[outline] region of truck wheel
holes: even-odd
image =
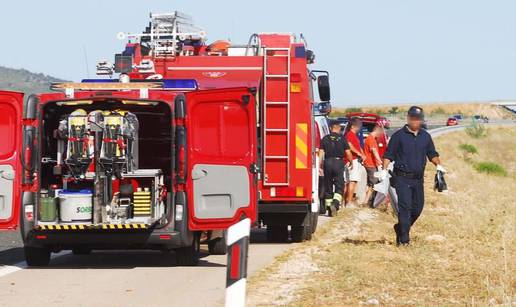
[[[51,253],[49,248],[41,247],[37,247],[25,246],[24,249],[26,262],[28,266],[47,266],[50,262],[50,257]]]
[[[80,248],[74,248],[72,249],[72,253],[75,255],[87,255],[91,254],[92,250],[93,249],[88,248],[84,248],[82,247]]]
[[[267,226],[267,240],[270,242],[275,242],[277,243],[286,242],[288,238],[288,227],[287,225],[284,225],[280,226]]]
[[[316,230],[318,225],[318,214],[317,212],[313,212],[311,213],[312,217],[312,223],[311,221],[312,228],[311,226],[312,233],[315,233]]]
[[[323,198],[320,199],[319,213],[323,215],[325,215],[327,210],[326,208],[325,199]]]
[[[217,238],[208,242],[208,246],[209,252],[212,255],[225,255],[227,254],[227,250],[226,239],[224,235],[223,237],[219,238]]]
[[[299,243],[305,241],[311,240],[312,236],[312,228],[309,224],[308,226],[292,226],[291,235],[292,241],[296,243]]]
[[[191,246],[184,247],[176,249],[176,261],[177,265],[182,266],[195,266],[198,264],[200,256],[200,239],[199,235],[195,235],[193,242]]]

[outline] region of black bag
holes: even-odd
[[[447,185],[444,178],[444,173],[440,171],[437,171],[437,172],[434,179],[434,190],[437,190],[438,192],[442,192],[446,190],[447,190]]]

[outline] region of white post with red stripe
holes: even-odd
[[[226,292],[225,307],[240,307],[245,306],[246,290],[247,264],[251,223],[250,219],[247,218],[228,228],[227,237],[228,256],[227,265]]]

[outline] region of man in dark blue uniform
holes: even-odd
[[[333,120],[330,124],[331,133],[324,137],[321,142],[321,147],[319,151],[320,162],[320,166],[324,173],[325,206],[327,207],[329,216],[332,216],[339,208],[341,204],[344,187],[344,155],[351,161],[352,156],[348,142],[340,132],[340,124]]]
[[[432,138],[428,132],[422,128],[424,120],[424,116],[422,108],[414,106],[409,109],[407,119],[407,125],[394,133],[389,142],[387,150],[384,155],[383,170],[380,175],[380,179],[384,180],[388,177],[387,166],[394,161],[393,179],[398,199],[398,222],[394,227],[396,234],[396,241],[398,245],[407,245],[410,241],[409,233],[410,229],[422,212],[424,204],[424,198],[423,177],[427,159],[431,161],[436,166],[438,171],[445,173],[445,169],[440,165],[440,159],[433,142]]]

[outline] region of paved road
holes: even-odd
[[[202,306],[214,306],[223,304],[225,286],[226,256],[210,256],[205,252],[198,267],[176,267],[174,253],[168,253],[140,251],[97,251],[88,256],[77,256],[64,252],[54,257],[49,268],[28,268],[21,260],[23,256],[19,243],[7,249],[7,244],[2,243],[4,250],[0,252],[0,306],[31,306],[36,304],[40,306]],[[249,261],[249,274],[252,274],[272,263],[273,259],[296,244],[277,244],[265,243],[265,231],[260,229],[252,231]],[[328,221],[328,217],[320,217],[320,225]]]

